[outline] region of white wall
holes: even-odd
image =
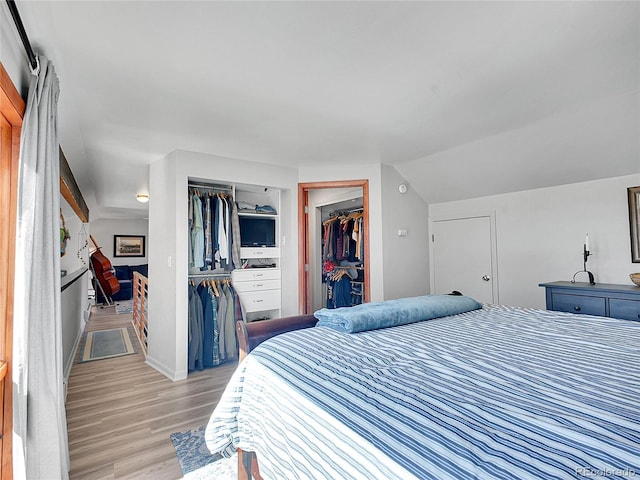
[[[89,279],[89,275],[88,271],[84,271],[77,279],[73,272],[63,280],[71,280],[71,283],[62,290],[61,297],[61,326],[63,365],[63,374],[66,385],[67,383],[75,356],[76,349],[80,341],[86,320],[88,320],[88,299],[87,294]]]
[[[597,102],[558,112],[535,123],[487,137],[396,166],[404,178],[411,179],[421,196],[430,204],[533,189],[635,174],[639,171],[640,144],[638,140],[640,128],[640,94],[637,90],[624,95],[603,99]]]
[[[177,235],[176,220],[181,203],[177,201],[176,188],[177,180],[175,174],[175,151],[166,157],[150,165],[149,180],[150,189],[149,214],[149,237],[153,239],[147,247],[149,281],[148,288],[148,350],[147,363],[171,379],[176,380],[187,377],[187,329],[185,319],[186,311],[186,266],[180,284],[185,284],[178,289],[176,261],[176,239]],[[185,200],[184,207],[188,207]],[[178,302],[178,293],[181,298]]]
[[[429,206],[429,218],[462,215],[492,210],[496,212],[498,283],[500,304],[545,308],[544,288],[538,287],[538,283],[562,280],[569,281],[577,271],[582,270],[582,252],[585,234],[589,233],[590,248],[593,254],[588,261],[588,270],[593,272],[597,283],[631,284],[628,274],[640,270],[640,265],[631,263],[627,187],[640,185],[640,174],[491,196],[462,201],[433,204]],[[582,275],[576,279],[583,282],[586,276]]]
[[[428,233],[428,207],[426,203],[393,166],[382,165],[382,219],[383,263],[386,280],[384,284],[384,296],[385,300],[397,298],[424,295],[428,294],[430,289]],[[406,194],[401,194],[398,189],[400,184],[409,185]],[[407,230],[407,236],[398,236],[399,229]]]
[[[84,239],[88,239],[88,225],[83,230],[83,223],[68,204],[65,199],[60,197],[60,205],[65,221],[65,225],[70,235],[67,244],[65,254],[60,260],[60,270],[66,270],[67,274],[62,280],[61,307],[61,328],[63,355],[63,373],[66,384],[69,377],[76,349],[81,337],[84,328],[85,322],[89,317],[90,309],[88,298],[89,277],[88,268],[89,263],[88,248],[82,248],[84,244]],[[79,276],[79,272],[84,272]]]
[[[82,268],[89,268],[89,263],[88,248],[82,248],[84,244],[84,239],[89,240],[89,226],[84,225],[66,201],[65,199],[61,197],[60,204],[64,217],[66,227],[69,232],[71,238],[67,240],[65,255],[61,257],[60,268],[70,273]],[[82,231],[83,225],[85,231]]]
[[[6,2],[1,2],[0,7],[0,60],[19,93],[26,99],[31,76],[28,65],[28,60],[18,36],[17,31],[7,7]]]
[[[110,261],[112,265],[139,265],[148,263],[149,239],[149,224],[148,220],[142,219],[107,219],[103,218],[91,222],[91,233],[100,247],[102,252]],[[114,235],[144,235],[146,244],[146,253],[144,257],[116,257],[114,254]]]
[[[187,374],[187,361],[188,301],[187,296],[188,258],[187,186],[189,178],[228,184],[260,185],[282,189],[280,218],[283,241],[281,248],[281,263],[283,296],[282,311],[283,316],[296,314],[298,301],[297,256],[297,169],[184,151],[176,151],[150,165],[149,237],[154,238],[148,249],[149,269],[149,352],[147,362],[173,380],[185,378]]]

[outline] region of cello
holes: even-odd
[[[90,237],[96,249],[91,255],[91,262],[93,269],[94,276],[99,283],[103,292],[106,297],[111,297],[120,290],[120,285],[113,272],[113,268],[109,260],[101,251],[101,247],[98,246],[92,235]]]

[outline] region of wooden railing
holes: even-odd
[[[148,285],[148,278],[142,275],[138,272],[134,272],[133,281],[133,301],[132,322],[145,356],[147,355],[147,322],[148,324],[147,313]]]

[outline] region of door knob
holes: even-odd
[[[482,280],[487,281],[487,282],[491,280],[490,276],[486,275],[483,275]]]

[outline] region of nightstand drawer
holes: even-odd
[[[276,290],[268,290],[251,292],[247,292],[241,295],[240,296],[240,301],[245,312],[255,312],[259,311],[279,309],[281,305],[281,289]]]
[[[546,308],[552,310],[604,316],[626,320],[640,321],[640,288],[636,286],[611,284],[592,284],[581,282],[558,281],[538,285],[545,288]]]
[[[610,317],[631,320],[640,321],[640,301],[611,298],[609,306],[610,308]]]
[[[605,316],[606,314],[606,299],[602,297],[592,297],[577,295],[554,293],[553,294],[553,310],[581,314]]]

